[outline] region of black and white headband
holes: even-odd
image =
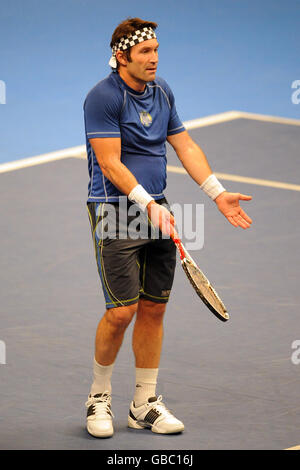
[[[116,52],[119,50],[124,51],[133,46],[146,40],[155,39],[156,35],[154,31],[151,27],[144,27],[143,29],[137,30],[133,33],[125,37],[121,38],[119,42],[115,44],[112,48],[112,56],[108,64],[114,69],[118,68],[117,67]]]

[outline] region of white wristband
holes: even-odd
[[[220,194],[226,190],[218,180],[214,174],[211,174],[202,184],[200,187],[211,199],[215,200],[219,194]]]
[[[128,196],[128,199],[133,202],[137,204],[144,212],[146,208],[146,207],[150,201],[154,200],[152,196],[151,197],[144,188],[139,184],[135,186]]]

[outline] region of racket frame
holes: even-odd
[[[214,315],[219,319],[225,323],[229,318],[226,308],[220,297],[210,282],[190,255],[179,238],[172,237],[173,241],[178,249],[181,261],[181,264],[190,282],[200,298]],[[194,266],[200,273],[203,278],[203,282],[205,282],[207,287],[210,288],[218,301],[221,308],[223,312],[223,316],[210,304],[194,282],[185,264],[190,264]]]

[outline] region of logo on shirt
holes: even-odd
[[[143,111],[139,113],[140,117],[140,120],[142,124],[146,127],[149,127],[152,123],[152,118],[150,114],[144,111]]]

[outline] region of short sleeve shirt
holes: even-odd
[[[153,81],[147,83],[144,92],[138,92],[130,88],[121,78],[117,72],[113,72],[107,77],[98,83],[88,94],[84,103],[84,113],[89,176],[88,195],[88,201],[103,202],[117,202],[120,196],[125,196],[103,175],[89,140],[93,138],[121,138],[121,161],[135,176],[137,180],[155,200],[164,197],[163,193],[166,187],[166,137],[186,130],[177,114],[174,96],[169,86],[163,79],[158,77]]]

